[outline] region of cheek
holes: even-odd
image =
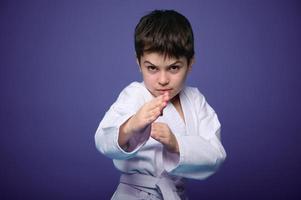
[[[152,84],[156,82],[156,80],[155,76],[147,75],[145,76],[144,77],[144,81],[149,83]]]
[[[178,86],[182,85],[185,81],[186,77],[185,74],[179,74],[179,75],[174,77],[174,84]]]
[[[152,90],[156,84],[156,80],[155,76],[143,76],[143,80],[147,88]]]

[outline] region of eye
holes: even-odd
[[[152,72],[156,72],[157,71],[157,67],[150,65],[152,66],[147,66],[148,71]]]
[[[180,67],[181,66],[175,65],[171,66],[170,65],[169,70],[170,72],[175,73],[179,71]]]

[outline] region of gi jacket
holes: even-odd
[[[189,87],[184,87],[179,95],[182,108],[184,115],[185,123],[171,102],[170,101],[164,110],[163,115],[158,118],[156,122],[166,123],[176,138],[179,146],[179,154],[171,153],[164,148],[163,145],[150,137],[150,128],[147,128],[142,132],[131,139],[127,151],[123,150],[118,144],[119,127],[133,115],[137,112],[142,105],[154,98],[151,94],[145,87],[144,83],[133,82],[122,91],[116,101],[109,109],[100,123],[95,135],[96,146],[100,152],[109,157],[113,160],[115,167],[123,173],[130,174],[140,174],[149,175],[154,177],[165,176],[174,180],[183,178],[204,179],[211,175],[215,172],[226,157],[226,153],[221,143],[220,138],[221,125],[215,112],[206,101],[204,97],[197,88]]]

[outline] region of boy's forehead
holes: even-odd
[[[162,54],[154,52],[155,53],[144,53],[141,57],[141,61],[142,63],[146,62],[150,62],[152,64],[160,66],[161,65],[167,65],[172,64],[176,62],[179,62],[185,64],[186,62],[186,58],[184,57],[180,57],[178,58],[174,57],[164,54]]]

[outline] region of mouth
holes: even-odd
[[[173,89],[157,89],[157,90],[160,94],[164,94],[166,92],[171,93],[169,92]]]

